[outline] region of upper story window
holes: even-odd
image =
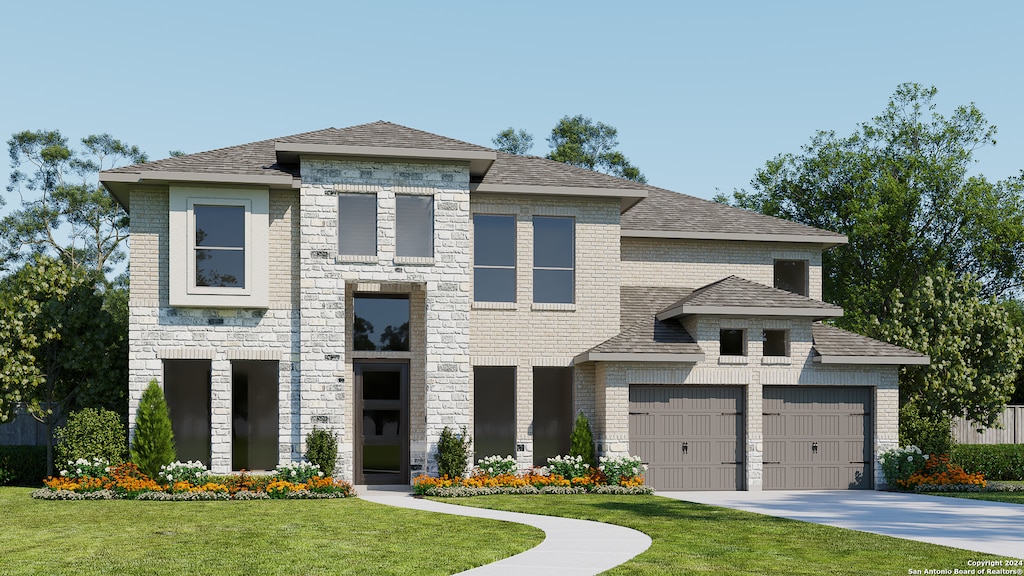
[[[197,287],[244,288],[246,284],[245,272],[246,218],[246,206],[232,205],[205,205],[195,204],[193,208],[195,235],[194,249],[195,259],[195,283]]]
[[[194,307],[237,307],[264,308],[269,305],[269,190],[265,188],[232,188],[171,186],[169,190],[169,245],[168,262],[169,304],[173,306]]]
[[[537,303],[574,303],[574,219],[570,217],[557,217],[535,216],[533,220],[534,240],[533,301]]]
[[[396,257],[427,258],[433,258],[433,238],[434,223],[433,206],[433,196],[411,195],[396,195]]]
[[[741,329],[720,329],[720,356],[746,356],[745,335],[745,331]]]
[[[808,261],[804,260],[776,260],[774,263],[774,287],[804,296],[808,296],[809,292],[808,279]]]
[[[474,251],[474,302],[514,302],[516,285],[516,248],[515,217],[511,215],[498,215],[474,214],[473,219]]]
[[[782,357],[789,356],[788,335],[786,330],[763,330],[763,356],[767,356]]]
[[[354,256],[377,256],[377,194],[338,194],[338,200],[339,254]]]

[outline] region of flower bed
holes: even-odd
[[[603,458],[599,468],[591,468],[577,457],[562,456],[548,459],[549,466],[530,470],[520,474],[511,471],[507,466],[502,466],[500,473],[494,473],[496,458],[485,459],[469,476],[452,478],[445,476],[439,478],[422,475],[413,480],[414,493],[423,496],[450,497],[462,497],[499,494],[652,494],[653,489],[645,485],[642,474],[646,467],[641,464],[638,458],[629,457],[617,458]],[[504,463],[507,459],[499,459]]]
[[[316,466],[305,463],[280,467],[273,475],[259,476],[243,471],[236,475],[213,477],[200,462],[175,463],[162,467],[159,476],[160,482],[150,479],[131,463],[110,467],[99,461],[71,466],[57,477],[47,478],[44,482],[45,487],[32,492],[32,498],[56,500],[127,499],[172,501],[342,498],[355,495],[351,483],[323,476]]]
[[[951,463],[947,455],[933,456],[928,458],[921,469],[913,473],[906,480],[897,480],[896,485],[904,489],[924,492],[980,491],[986,487],[987,483],[982,473],[968,474],[961,467]]]

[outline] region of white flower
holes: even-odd
[[[68,473],[68,471],[66,470],[61,470],[60,473],[61,476],[66,476]]]
[[[167,474],[166,477],[169,480],[173,480],[173,476],[171,474]]]

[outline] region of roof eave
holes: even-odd
[[[285,163],[297,163],[301,155],[367,157],[379,157],[395,159],[465,162],[469,164],[471,177],[483,177],[497,159],[497,153],[493,151],[450,150],[415,148],[339,145],[282,142],[275,142],[275,151],[278,162]]]
[[[829,234],[806,234],[738,233],[724,232],[677,231],[671,230],[639,230],[622,228],[620,232],[620,237],[671,239],[707,240],[730,241],[748,241],[786,243],[805,243],[821,245],[823,248],[827,248],[848,243],[848,239],[845,235]]]
[[[640,189],[561,186],[525,185],[497,184],[481,182],[470,184],[470,193],[489,193],[509,195],[536,195],[582,197],[620,198],[620,213],[624,213],[637,203],[648,197],[648,191]]]
[[[574,357],[573,364],[579,364],[587,362],[654,362],[677,363],[697,363],[705,360],[705,353],[650,353],[628,352],[616,353],[587,351]]]
[[[841,308],[828,309],[810,308],[764,307],[722,306],[697,306],[684,304],[667,309],[657,314],[656,318],[661,321],[682,316],[699,315],[728,316],[764,316],[787,317],[809,317],[817,320],[828,318],[840,317],[844,314]]]
[[[824,354],[819,354],[813,357],[813,361],[817,363],[834,365],[838,364],[855,365],[918,365],[922,366],[930,364],[930,357],[926,355],[920,356],[855,356]]]
[[[130,185],[135,184],[158,185],[174,183],[195,183],[267,186],[273,188],[285,188],[298,189],[301,185],[300,180],[290,175],[261,175],[168,171],[142,171],[138,172],[100,172],[99,182],[109,191],[123,208],[128,212],[130,208]]]

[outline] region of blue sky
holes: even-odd
[[[58,129],[73,139],[105,131],[148,152],[152,159],[166,157],[169,150],[200,151],[328,127],[386,120],[487,146],[495,132],[512,125],[535,134],[534,154],[547,153],[546,135],[561,116],[583,114],[619,128],[620,149],[658,186],[702,197],[747,186],[756,169],[778,153],[796,151],[820,128],[846,135],[881,111],[899,82],[912,81],[939,87],[939,112],[948,115],[956,105],[974,102],[998,128],[998,145],[979,151],[977,170],[994,180],[1016,175],[1024,165],[1024,115],[1021,111],[1023,51],[1019,38],[1024,2],[600,2],[214,2],[90,2],[60,1],[6,3],[0,22],[0,49],[5,56],[0,105],[0,137],[28,129]],[[6,152],[0,162],[5,184],[9,168]]]

